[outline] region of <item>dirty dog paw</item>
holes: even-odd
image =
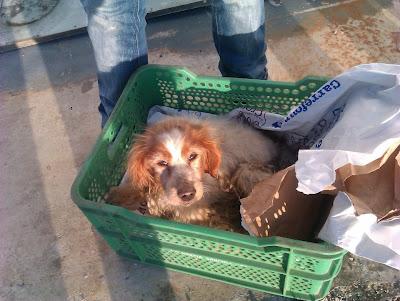
[[[141,210],[148,205],[146,203],[142,195],[141,195],[129,186],[120,186],[116,187],[111,187],[109,191],[105,196],[105,201],[114,205],[120,206],[133,211],[141,209]]]
[[[118,187],[111,187],[109,191],[105,194],[104,198],[107,203],[114,203],[118,198]]]

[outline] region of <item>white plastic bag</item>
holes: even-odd
[[[379,158],[394,144],[400,142],[400,65],[375,64],[357,66],[334,79],[342,84],[334,93],[329,95],[324,99],[325,107],[331,111],[338,107],[342,108],[341,116],[328,132],[322,135],[310,150],[301,150],[295,166],[296,170],[296,176],[299,182],[298,190],[307,194],[318,193],[335,182],[336,170],[348,164],[363,166]],[[376,216],[372,214],[365,214],[357,215],[350,197],[345,193],[340,192],[336,198],[330,214],[324,226],[319,234],[320,238],[339,246],[357,255],[400,269],[400,218],[378,222]],[[320,110],[310,110],[301,117],[307,118],[308,122],[315,120],[321,122]],[[317,125],[309,131],[314,132]]]

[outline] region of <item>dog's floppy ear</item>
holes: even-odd
[[[148,154],[147,149],[145,145],[144,137],[138,137],[129,155],[128,159],[127,174],[129,179],[134,186],[140,190],[144,191],[143,190],[152,186],[154,182],[154,180],[147,162],[146,157]]]
[[[218,176],[218,172],[221,162],[221,153],[220,149],[215,141],[211,139],[207,139],[202,143],[205,150],[204,164],[204,168],[205,172],[210,174],[211,176],[215,178]]]

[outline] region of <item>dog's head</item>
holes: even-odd
[[[164,206],[188,206],[203,198],[204,189],[202,180],[205,172],[216,178],[221,160],[221,151],[216,141],[210,135],[210,130],[205,123],[183,118],[169,118],[147,128],[143,135],[136,139],[128,160],[128,174],[134,185],[141,190],[160,191],[164,193],[165,197],[160,199]]]

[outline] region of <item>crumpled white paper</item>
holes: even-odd
[[[318,193],[335,182],[335,170],[349,163],[356,165],[365,165],[382,156],[391,145],[400,140],[400,65],[381,64],[377,63],[357,66],[330,80],[285,116],[247,108],[239,108],[227,114],[232,118],[245,120],[257,128],[281,132],[289,143],[308,149],[299,151],[299,159],[295,166],[296,174],[299,184],[297,189],[306,194]],[[345,193],[339,193],[327,221],[319,235],[320,238],[345,249],[354,254],[400,269],[400,219],[378,222],[376,216],[369,214],[357,216],[349,198]],[[157,106],[150,109],[148,122],[153,123],[168,115],[187,115],[203,118],[214,116],[211,114]]]

